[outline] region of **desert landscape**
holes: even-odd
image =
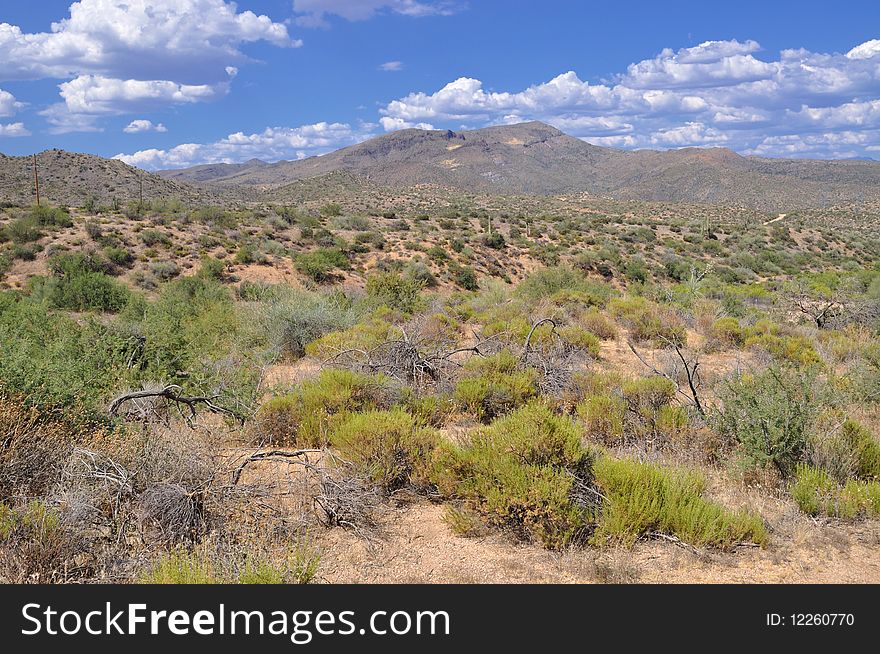
[[[302,583],[859,583],[880,581],[880,162],[748,158],[720,148],[628,152],[590,145],[541,122],[470,131],[403,129],[327,155],[298,161],[207,166],[150,173],[115,160],[57,150],[0,160],[0,577],[5,582]],[[35,167],[42,203],[33,203]]]

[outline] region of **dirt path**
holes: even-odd
[[[763,222],[762,225],[765,226],[775,223],[784,219],[787,215],[786,213],[782,213],[777,216],[777,217],[767,221]]]

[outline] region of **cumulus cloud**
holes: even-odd
[[[447,0],[293,0],[294,11],[298,14],[296,21],[300,25],[308,27],[327,27],[326,15],[335,15],[350,21],[361,21],[369,19],[381,12],[389,12],[412,17],[420,17],[434,15],[451,15],[461,9],[461,3]]]
[[[9,124],[0,124],[0,137],[23,137],[30,136],[31,132],[25,128],[24,124],[20,122]]]
[[[147,109],[152,106],[212,100],[226,93],[240,63],[246,63],[249,59],[241,49],[244,44],[262,41],[281,47],[297,47],[302,41],[291,38],[285,25],[250,11],[239,11],[235,3],[223,0],[80,0],[70,5],[68,17],[52,24],[50,32],[28,33],[15,25],[0,22],[0,80],[64,79],[60,89],[65,108],[54,106],[44,110],[52,127],[74,132],[77,123],[87,130],[94,129],[94,118],[66,116],[62,113],[105,114]]]
[[[289,36],[286,25],[249,11],[239,12],[235,3],[219,0],[81,0],[70,5],[70,16],[51,25],[51,32],[25,33],[17,26],[0,23],[0,79],[66,78],[89,73],[121,78],[160,79],[174,78],[185,83],[223,78],[230,62],[247,60],[240,48],[243,43],[265,41],[280,46],[294,46],[300,44]]]
[[[186,85],[167,80],[124,80],[90,75],[78,77],[59,86],[61,95],[69,112],[85,114],[107,114],[122,113],[167,105],[201,102],[215,99],[227,93],[229,87],[227,82],[210,85]]]
[[[23,103],[19,102],[12,94],[0,88],[0,117],[8,117],[14,115],[24,106]]]
[[[565,72],[546,82],[515,91],[487,91],[481,80],[462,77],[432,93],[416,92],[388,103],[380,111],[384,129],[416,125],[421,121],[449,125],[490,125],[538,119],[599,145],[630,148],[724,145],[745,153],[836,157],[868,152],[880,126],[880,39],[864,43],[843,54],[814,53],[803,49],[782,50],[777,57],[761,57],[761,47],[756,41],[711,41],[675,51],[667,48],[653,58],[634,63],[607,83],[583,82],[574,71]],[[856,140],[850,133],[864,135]]]
[[[382,116],[379,121],[382,127],[386,132],[407,129],[414,129],[433,130],[434,126],[432,124],[423,122],[409,122],[400,118],[394,118],[386,116]]]
[[[165,125],[160,123],[155,125],[151,120],[142,119],[138,119],[133,121],[122,130],[128,134],[134,134],[150,132],[164,133],[168,131]]]
[[[287,127],[269,128],[259,133],[246,134],[241,132],[235,133],[213,143],[203,144],[190,143],[182,144],[168,150],[154,149],[143,150],[132,154],[119,154],[113,157],[131,165],[150,170],[185,167],[209,163],[239,163],[255,158],[273,161],[288,159],[299,159],[323,153],[362,141],[371,136],[374,125],[364,124],[354,128],[350,124],[322,122],[293,128]]]

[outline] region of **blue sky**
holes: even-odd
[[[663,149],[690,146],[724,146],[748,155],[880,159],[880,3],[761,2],[705,3],[448,0],[186,0],[3,0],[0,10],[0,153],[25,154],[53,147],[111,156],[151,169],[224,161],[293,159],[318,154],[405,126],[462,129],[539,119],[590,142],[611,147]]]

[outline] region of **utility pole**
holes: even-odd
[[[34,179],[36,199],[36,204],[38,207],[41,205],[40,192],[38,172],[37,165],[37,156],[35,153],[33,156],[33,165]]]

